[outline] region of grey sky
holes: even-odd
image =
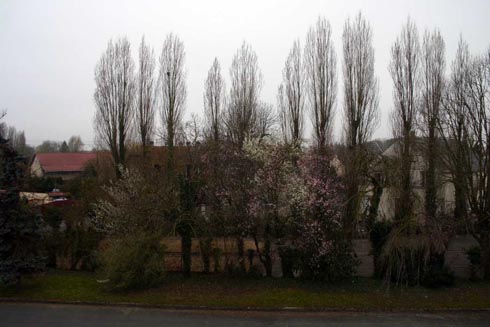
[[[490,44],[490,1],[305,1],[272,1],[266,0],[230,1],[66,1],[19,1],[0,0],[0,108],[9,110],[5,121],[19,130],[25,130],[28,143],[36,145],[45,140],[66,140],[72,135],[80,135],[89,146],[93,141],[94,89],[94,68],[109,39],[126,35],[132,44],[134,59],[143,33],[158,55],[165,37],[170,31],[178,34],[185,43],[188,92],[186,118],[191,112],[202,113],[203,85],[207,72],[215,56],[220,60],[226,79],[233,55],[244,40],[251,44],[258,56],[265,82],[261,99],[276,105],[276,91],[281,79],[283,64],[295,38],[299,38],[303,45],[308,27],[315,23],[319,15],[325,16],[332,25],[338,60],[338,74],[341,79],[341,35],[345,19],[361,10],[373,27],[376,56],[376,72],[380,80],[380,104],[383,121],[374,136],[387,138],[391,133],[388,119],[392,106],[392,85],[388,70],[390,48],[408,15],[414,19],[421,35],[425,28],[439,28],[446,42],[446,54],[448,67],[455,53],[460,33],[469,44],[472,53],[484,52]],[[342,100],[339,81],[336,131],[339,129]]]

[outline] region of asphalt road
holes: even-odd
[[[195,311],[96,306],[4,303],[0,303],[0,326],[68,326],[72,327],[87,326],[185,326],[289,326],[439,326],[490,326],[490,311],[483,312],[411,313],[345,313],[340,312],[320,313],[249,312],[215,311]]]

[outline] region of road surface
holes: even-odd
[[[408,313],[350,313],[346,312],[312,313],[254,312],[165,310],[161,309],[150,309],[127,307],[94,306],[78,305],[0,303],[0,326],[68,326],[72,327],[89,326],[93,327],[102,326],[181,326],[185,327],[196,326],[302,326],[306,327],[319,326],[464,326],[490,326],[490,311],[484,312]]]

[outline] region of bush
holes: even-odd
[[[212,243],[212,239],[211,237],[207,237],[199,240],[199,244],[203,266],[203,272],[205,273],[209,273],[210,271],[211,261],[211,257],[212,247],[211,249]]]
[[[453,285],[455,277],[453,272],[449,270],[448,266],[432,266],[424,275],[422,281],[422,285],[426,287],[432,288],[449,287]]]
[[[247,273],[247,277],[254,279],[258,279],[263,277],[262,266],[257,264],[253,264],[253,265],[249,267],[249,269]]]
[[[471,268],[470,279],[473,280],[478,280],[482,278],[483,276],[481,264],[481,250],[480,246],[473,246],[468,249],[466,249],[465,253],[467,257],[470,262],[470,270]]]
[[[345,241],[337,240],[328,252],[319,256],[315,255],[311,256],[307,255],[302,257],[302,277],[309,279],[318,280],[326,282],[334,282],[351,277],[354,273],[359,262],[349,243]]]
[[[216,247],[212,249],[212,255],[214,263],[214,272],[217,273],[221,272],[221,267],[220,263],[222,254],[222,250],[219,248]]]
[[[374,263],[374,276],[378,278],[383,277],[384,271],[383,267],[383,263],[381,259],[383,247],[385,244],[394,225],[390,222],[384,220],[382,221],[377,221],[373,223],[371,230],[369,235],[371,244]]]
[[[413,286],[420,285],[427,267],[429,256],[429,249],[423,238],[418,238],[414,236],[407,236],[397,230],[393,230],[384,245],[380,259],[381,270],[385,277],[386,281],[392,282],[398,285]]]
[[[85,229],[78,226],[74,226],[63,232],[56,233],[54,236],[58,236],[57,251],[57,255],[69,260],[69,269],[73,270],[76,269],[88,271],[92,271],[97,267],[96,256],[96,251],[102,236],[96,231],[92,229]]]
[[[246,271],[243,270],[239,264],[233,261],[230,261],[225,264],[225,271],[226,273],[229,277],[238,278],[246,277],[247,276]]]
[[[45,223],[50,228],[46,228],[44,234],[44,246],[48,259],[48,265],[57,268],[75,270],[86,270],[93,271],[96,267],[96,254],[98,247],[103,235],[94,229],[89,222],[89,207],[79,203],[77,205],[66,207],[45,207],[43,214],[43,219]]]
[[[300,252],[296,248],[288,246],[283,246],[278,248],[279,255],[281,259],[281,265],[283,277],[288,278],[294,278],[294,271],[300,269],[301,263],[301,259]]]
[[[465,254],[466,254],[469,261],[470,261],[471,265],[478,266],[481,264],[481,250],[479,246],[473,246],[470,248],[465,250]]]
[[[102,272],[109,281],[109,288],[113,290],[119,290],[142,289],[160,285],[164,280],[165,275],[164,264],[164,255],[165,247],[161,243],[160,237],[140,235],[124,238],[126,239],[111,240],[105,249],[102,250],[100,257]]]

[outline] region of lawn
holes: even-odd
[[[458,280],[453,288],[432,290],[420,287],[406,288],[392,288],[388,291],[380,280],[357,278],[333,285],[285,279],[243,279],[212,275],[195,275],[190,279],[184,279],[178,275],[169,275],[167,283],[161,287],[149,290],[117,293],[107,291],[103,285],[97,282],[94,274],[87,273],[54,271],[40,276],[24,279],[20,288],[8,287],[0,287],[0,298],[56,301],[110,303],[133,303],[145,305],[178,306],[241,307],[269,308],[298,307],[309,309],[348,309],[373,310],[439,309],[490,308],[490,282],[473,282]]]

